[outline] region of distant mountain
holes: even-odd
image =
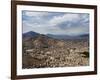
[[[32,38],[41,34],[31,31],[30,32],[24,33],[23,34],[23,39],[27,39]]]
[[[63,40],[72,39],[89,39],[89,34],[84,34],[75,36],[63,35],[59,35],[47,34],[47,36],[55,39],[65,39]]]
[[[23,37],[33,37],[38,35],[40,34],[32,31],[29,32],[25,33],[23,33]]]
[[[53,46],[57,46],[55,47],[60,46],[61,46],[65,43],[63,41],[55,39],[51,37],[46,36],[48,35],[40,34],[36,33],[31,31],[32,32],[30,32],[23,34],[23,44],[24,48],[28,49],[35,48],[47,48]]]
[[[81,37],[89,37],[89,34],[81,34],[83,35],[78,35]]]
[[[31,49],[35,48],[40,49],[48,48],[59,47],[66,47],[64,46],[68,47],[71,46],[69,47],[76,46],[77,46],[77,44],[73,45],[70,44],[70,40],[72,44],[73,41],[73,44],[79,41],[80,43],[82,41],[83,44],[85,40],[86,44],[83,45],[88,45],[88,39],[89,35],[88,34],[86,35],[87,34],[83,35],[74,36],[62,35],[55,35],[47,34],[49,35],[40,34],[35,32],[29,31],[31,32],[24,33],[23,36],[23,45],[24,49]]]
[[[26,33],[23,33],[23,38],[24,40],[28,40],[32,38],[35,38],[36,36],[40,36],[44,37],[42,36],[55,39],[63,40],[72,39],[89,39],[89,34],[85,34],[74,36],[64,35],[60,35],[46,34],[46,35],[35,32],[31,31],[30,31]]]
[[[59,35],[47,34],[47,36],[55,39],[70,39],[71,37],[72,36],[64,35]]]

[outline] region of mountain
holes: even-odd
[[[23,33],[23,38],[24,40],[28,40],[36,37],[36,36],[40,36],[44,37],[42,36],[46,37],[60,40],[65,40],[72,39],[70,40],[76,39],[80,39],[78,40],[83,39],[89,39],[89,34],[83,34],[75,36],[65,35],[58,35],[50,34],[46,34],[46,35],[38,33],[31,31],[29,31],[31,32]]]
[[[49,37],[45,35],[36,33],[34,32],[29,32],[24,34],[23,42],[23,46],[27,48],[27,49],[34,48],[47,48],[53,46],[60,46],[64,44],[64,42],[60,40],[52,38],[53,37]]]
[[[23,38],[26,37],[34,37],[40,34],[32,31],[29,32],[25,33],[23,33]]]
[[[87,34],[75,36],[63,35],[58,35],[46,34],[48,35],[41,34],[31,31],[30,32],[24,33],[23,36],[23,44],[24,48],[28,49],[35,48],[42,48],[55,47],[60,46],[58,47],[63,46],[65,46],[65,43],[68,42],[68,46],[69,44],[68,40],[69,41],[74,41],[74,42],[79,40],[84,41],[82,40],[88,41],[89,39],[89,35]]]
[[[83,35],[78,35],[78,38],[81,39],[89,40],[89,34],[81,34]]]
[[[22,37],[23,35],[23,40],[28,40],[33,38],[41,34],[31,31],[30,31],[26,33],[23,33]]]
[[[83,35],[78,35],[81,37],[89,37],[89,34],[81,34]]]
[[[29,32],[25,34],[24,35],[24,36],[22,44],[23,48],[22,53],[23,53],[22,58],[23,56],[22,61],[22,68],[28,68],[26,69],[32,68],[36,68],[53,67],[62,67],[69,66],[67,67],[72,66],[72,67],[77,66],[86,66],[84,65],[88,66],[89,64],[89,44],[87,39],[85,40],[78,40],[76,39],[75,41],[75,38],[79,38],[78,39],[80,38],[78,37],[86,39],[85,38],[89,35],[80,35],[76,37],[75,35],[74,37],[72,36],[66,36],[68,35],[59,36],[57,35],[58,38],[61,38],[59,39],[55,38],[57,39],[55,39],[51,37],[49,37],[46,35],[40,34],[33,32]],[[72,40],[59,40],[62,38],[66,38],[69,39],[69,38],[71,39],[72,38]],[[29,39],[26,38],[28,38],[28,37],[32,37]],[[26,39],[28,39],[26,41],[25,39]],[[56,35],[52,35],[55,36],[56,36]]]
[[[89,34],[84,34],[75,36],[63,35],[59,35],[47,34],[47,36],[55,39],[61,39],[65,40],[70,39],[89,39]]]
[[[59,35],[47,34],[47,36],[48,36],[55,39],[69,39],[73,37],[66,35]]]

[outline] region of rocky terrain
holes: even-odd
[[[37,68],[54,67],[68,67],[72,66],[70,67],[79,66],[88,66],[89,64],[89,43],[88,39],[67,39],[65,40],[61,39],[57,39],[41,34],[37,34],[33,36],[32,37],[33,33],[31,31],[32,35],[29,32],[28,35],[24,35],[23,38],[23,46],[22,63],[22,67],[23,69],[28,68]]]

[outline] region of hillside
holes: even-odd
[[[88,66],[89,64],[89,44],[87,38],[86,40],[78,39],[73,40],[71,39],[72,40],[67,39],[69,40],[56,39],[46,35],[36,33],[35,37],[33,33],[34,33],[36,32],[30,33],[33,35],[29,36],[24,36],[23,41],[23,59],[22,61],[24,70],[26,68],[35,68],[52,67],[58,67],[75,66]]]

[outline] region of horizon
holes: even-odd
[[[59,34],[61,35],[55,34],[43,34],[32,31],[29,31],[22,34],[26,34],[31,32],[43,35],[51,35],[62,36],[75,36],[86,35],[90,35],[88,33],[86,34],[74,35],[67,35]]]

